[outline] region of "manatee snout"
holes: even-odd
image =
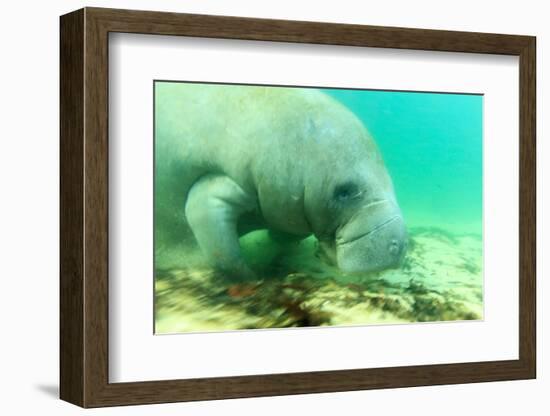
[[[339,268],[343,271],[348,273],[361,272],[372,272],[401,266],[407,247],[408,239],[404,222],[402,216],[394,216],[389,219],[375,226],[365,234],[356,239],[339,243],[336,247],[336,261]]]
[[[398,206],[392,201],[381,200],[370,204],[361,209],[353,218],[337,230],[334,243],[330,244],[321,244],[325,257],[330,260],[343,272],[350,273],[372,272],[397,267],[401,265],[407,249],[408,237],[405,224]]]

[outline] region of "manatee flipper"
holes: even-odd
[[[255,276],[242,257],[239,244],[239,236],[237,230],[237,221],[242,214],[253,210],[256,206],[255,199],[249,195],[236,183],[230,178],[224,175],[210,174],[202,177],[195,182],[188,193],[185,209],[185,214],[191,229],[203,253],[210,264],[235,279],[244,280]]]

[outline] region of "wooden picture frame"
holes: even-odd
[[[83,407],[93,407],[342,391],[536,378],[536,310],[535,297],[536,235],[535,62],[536,44],[534,36],[523,36],[276,20],[92,8],[86,8],[61,16],[60,57],[61,80],[60,103],[61,162],[60,321],[60,398]],[[519,56],[520,75],[519,108],[520,201],[519,304],[519,360],[513,360],[296,373],[121,383],[110,383],[108,377],[108,171],[108,36],[110,32],[340,45],[506,55]]]

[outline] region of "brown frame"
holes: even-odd
[[[61,163],[60,228],[60,398],[83,407],[91,407],[342,391],[536,378],[536,306],[535,302],[536,228],[535,65],[536,37],[524,36],[308,22],[93,8],[85,8],[60,17],[60,58],[61,75],[60,106]],[[520,139],[518,149],[520,153],[520,183],[519,358],[514,360],[281,374],[123,383],[108,383],[108,36],[109,32],[117,32],[325,44],[510,55],[520,56]]]

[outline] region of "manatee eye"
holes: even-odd
[[[361,198],[361,193],[358,187],[355,183],[351,182],[347,182],[336,186],[334,191],[333,196],[336,201],[343,202],[353,199]]]

